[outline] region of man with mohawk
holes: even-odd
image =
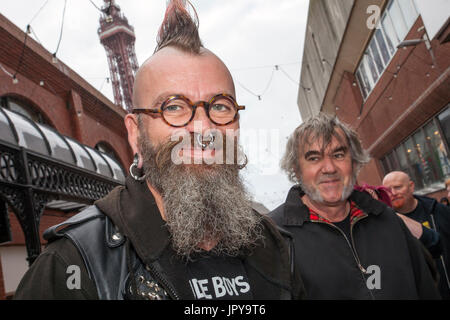
[[[302,282],[293,265],[292,239],[289,234],[279,229],[268,219],[252,210],[250,198],[239,175],[239,170],[245,165],[238,162],[239,156],[228,157],[229,151],[235,151],[241,106],[236,103],[234,84],[229,70],[216,55],[204,47],[199,37],[197,16],[188,14],[185,0],[168,1],[165,17],[159,32],[155,53],[140,67],[135,80],[133,98],[134,110],[124,118],[129,142],[135,156],[125,186],[118,187],[103,199],[61,224],[46,230],[44,236],[49,242],[47,248],[37,259],[23,278],[15,295],[15,299],[297,299],[304,296]]]

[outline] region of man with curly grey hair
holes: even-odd
[[[333,116],[321,113],[301,124],[289,138],[281,165],[295,185],[290,190],[285,203],[269,214],[275,222],[292,233],[295,241],[295,263],[301,272],[308,299],[438,299],[439,295],[431,273],[424,256],[421,245],[410,233],[408,229],[391,208],[373,198],[368,193],[355,191],[354,187],[359,169],[371,159],[363,148],[356,132]]]

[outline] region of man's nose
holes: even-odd
[[[195,111],[194,117],[190,123],[186,126],[186,128],[189,132],[193,132],[202,133],[206,130],[214,128],[215,126],[211,121],[207,115],[206,106],[203,104],[199,105],[198,105]]]
[[[326,156],[325,156],[322,163],[322,172],[327,174],[331,174],[336,172],[336,167],[334,161],[330,157]]]

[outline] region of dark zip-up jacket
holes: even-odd
[[[431,228],[439,234],[439,246],[442,250],[442,253],[436,257],[436,263],[440,276],[439,287],[442,298],[450,299],[450,208],[441,204],[436,200],[432,198],[424,196],[413,196],[419,201],[420,201],[424,208],[427,215],[426,219],[429,223]]]
[[[95,207],[91,207],[68,220],[66,224],[49,230],[44,234],[51,241],[46,249],[37,259],[25,275],[16,291],[15,299],[130,299],[138,298],[159,299],[194,299],[191,289],[181,273],[183,269],[181,259],[176,259],[170,244],[170,236],[153,197],[146,184],[135,181],[128,177],[125,186],[116,187],[109,195],[95,203]],[[254,299],[298,299],[304,296],[304,289],[298,272],[294,272],[294,264],[291,258],[288,233],[279,230],[271,220],[263,217],[263,241],[259,242],[250,254],[241,256]],[[67,283],[72,280],[67,272],[69,266],[79,266],[81,282],[78,288],[68,288]]]
[[[304,194],[300,187],[294,186],[289,192],[285,203],[277,208],[269,214],[276,223],[294,235],[296,265],[301,273],[308,299],[439,299],[440,297],[423,254],[423,246],[410,232],[393,210],[364,192],[354,191],[349,199],[362,211],[351,219],[350,239],[336,226],[313,215],[301,199]]]

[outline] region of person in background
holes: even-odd
[[[450,206],[450,205],[449,201],[447,197],[442,197],[439,202],[444,205],[446,206]]]
[[[369,156],[362,146],[356,132],[333,116],[321,113],[304,122],[294,130],[288,141],[281,165],[291,180],[297,184],[291,188],[284,203],[269,214],[276,223],[293,235],[295,242],[295,261],[301,273],[308,299],[440,299],[439,294],[423,254],[420,242],[412,236],[403,222],[389,206],[374,199],[369,193],[354,190],[357,175],[361,167],[369,161]]]
[[[391,199],[393,207],[404,221],[413,235],[422,242],[436,261],[436,265],[440,276],[439,287],[441,295],[444,299],[450,299],[449,263],[450,247],[450,208],[439,203],[435,199],[424,196],[414,195],[415,185],[406,172],[394,171],[387,174],[383,180],[383,186],[389,188],[392,195]]]
[[[391,193],[389,189],[383,186],[375,186],[364,184],[361,186],[357,185],[353,188],[358,191],[363,191],[368,193],[375,199],[384,203],[390,207],[392,207],[391,197]],[[429,251],[422,244],[422,252],[424,255],[428,266],[431,272],[434,281],[438,286],[440,279],[439,274],[437,270],[436,263],[433,258]],[[403,217],[397,213],[401,219]]]
[[[361,185],[363,186],[355,185],[354,189],[358,191],[364,191],[368,193],[375,199],[384,203],[390,207],[392,207],[392,205],[390,193],[389,189],[383,186],[373,186],[366,184]]]

